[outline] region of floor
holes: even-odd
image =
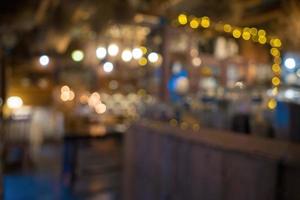
[[[122,143],[113,139],[97,140],[89,140],[72,142],[67,145],[63,142],[59,144],[55,144],[43,145],[40,149],[39,153],[30,159],[26,158],[21,167],[6,171],[4,175],[4,200],[21,200],[25,199],[36,200],[51,200],[56,199],[69,200],[67,199],[78,200],[84,199],[93,200],[120,200],[121,170]],[[73,154],[69,155],[70,149]],[[29,164],[24,164],[24,162],[29,162]]]

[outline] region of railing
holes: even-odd
[[[201,130],[197,132],[182,130],[159,123],[147,121],[143,121],[136,124],[129,130],[125,138],[125,156],[124,183],[123,192],[125,200],[199,200],[199,199],[210,200],[296,200],[300,199],[300,193],[298,188],[300,184],[300,146],[286,142],[256,138],[254,137],[210,130]]]

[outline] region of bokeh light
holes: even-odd
[[[106,57],[107,53],[107,51],[105,47],[98,47],[96,50],[96,57],[101,60],[102,59],[104,59]]]
[[[84,55],[83,51],[79,50],[74,50],[76,51],[73,51],[71,56],[73,60],[73,61],[78,62],[82,61],[84,59]]]
[[[111,56],[116,56],[119,52],[119,48],[117,44],[110,44],[108,47],[108,54]]]
[[[43,66],[47,66],[49,64],[50,60],[48,56],[46,55],[42,55],[39,59],[39,63]]]
[[[114,65],[110,62],[105,62],[103,66],[103,70],[107,73],[111,73],[113,71],[114,67]]]
[[[129,49],[125,49],[122,53],[122,55],[121,56],[123,61],[126,62],[130,62],[132,59],[132,54],[130,50]]]
[[[7,104],[8,108],[13,109],[17,109],[22,107],[23,105],[23,101],[21,97],[17,96],[12,96],[7,99]]]
[[[157,53],[153,52],[148,55],[148,60],[152,63],[154,63],[158,61],[159,57],[159,55]]]

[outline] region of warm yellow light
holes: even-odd
[[[280,51],[276,48],[271,48],[271,49],[270,51],[271,55],[275,57],[276,56],[280,56]]]
[[[75,62],[79,62],[83,60],[84,59],[84,55],[83,51],[79,50],[74,50],[76,51],[73,51],[71,56],[72,58]]]
[[[194,19],[190,21],[190,27],[194,29],[195,29],[199,27],[199,23],[197,19]]]
[[[236,38],[240,38],[241,36],[241,31],[238,29],[234,29],[232,35],[233,33],[233,37]]]
[[[139,48],[142,50],[143,54],[146,54],[148,50],[147,49],[147,48],[143,46]]]
[[[106,109],[106,105],[102,103],[97,103],[99,104],[95,105],[95,110],[98,114],[102,114],[105,113]]]
[[[272,67],[272,71],[276,73],[279,73],[281,70],[280,65],[276,64],[273,64]]]
[[[272,110],[276,108],[277,104],[276,100],[274,99],[270,99],[268,102],[268,108]]]
[[[143,66],[147,65],[148,61],[145,57],[142,57],[139,61],[139,65]]]
[[[282,63],[282,59],[281,58],[277,56],[278,57],[274,57],[274,63],[280,65]]]
[[[207,17],[203,17],[201,20],[201,26],[204,28],[208,28],[210,25],[210,19]]]
[[[61,87],[61,93],[65,92],[69,92],[70,91],[70,87],[66,85],[65,85]]]
[[[254,27],[250,29],[251,36],[252,35],[254,36],[257,35],[257,31],[258,32],[256,28],[254,28]]]
[[[279,78],[277,77],[273,77],[272,79],[272,83],[274,86],[278,86],[280,83],[281,82]]]
[[[246,31],[244,32],[243,32],[242,36],[244,40],[250,40],[251,36],[250,32]]]
[[[23,101],[20,97],[16,96],[12,96],[7,99],[7,104],[8,108],[13,109],[17,109],[22,107],[23,105]]]
[[[277,38],[273,40],[273,46],[279,48],[282,46],[282,43],[280,39]]]
[[[258,41],[260,44],[266,44],[267,40],[268,39],[264,36],[259,36]]]
[[[178,17],[178,22],[182,25],[183,25],[187,24],[188,20],[186,15],[184,14],[180,14]]]
[[[71,93],[67,92],[63,92],[63,94],[62,92],[60,97],[63,102],[64,100],[64,102],[69,100],[70,95],[69,94]]]
[[[69,94],[69,99],[67,100],[71,101],[74,100],[75,96],[75,93],[72,91],[70,91]]]
[[[228,24],[225,24],[224,27],[224,32],[227,32],[228,33],[232,31],[232,26]]]
[[[258,35],[261,36],[266,36],[266,31],[262,29],[258,31]]]

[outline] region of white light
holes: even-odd
[[[83,60],[84,59],[84,55],[83,51],[79,50],[74,50],[76,51],[73,51],[71,56],[72,58],[75,62],[79,62]]]
[[[132,54],[130,50],[127,49],[122,52],[122,56],[121,56],[123,61],[126,62],[127,62],[131,61],[132,57]]]
[[[284,63],[287,68],[290,69],[294,69],[296,66],[296,62],[294,58],[287,58]]]
[[[106,57],[107,53],[106,49],[103,47],[98,47],[96,50],[96,57],[99,59],[104,59]]]
[[[293,99],[295,96],[295,92],[293,90],[289,89],[285,92],[284,96],[289,99]]]
[[[132,57],[137,60],[141,58],[143,55],[143,51],[139,48],[134,48],[132,51]]]
[[[112,63],[110,62],[106,62],[105,64],[104,62],[103,69],[106,73],[108,73],[112,72],[114,67]]]
[[[7,105],[10,109],[14,109],[21,108],[23,104],[23,101],[20,97],[16,96],[12,96],[8,98],[7,101]]]
[[[46,55],[42,55],[39,59],[40,64],[43,66],[47,66],[49,64],[50,60],[48,56]]]
[[[158,61],[159,57],[157,53],[153,52],[148,55],[148,60],[152,63],[154,63]]]
[[[111,56],[116,56],[117,55],[119,51],[119,47],[115,44],[110,44],[108,47],[108,54]]]

